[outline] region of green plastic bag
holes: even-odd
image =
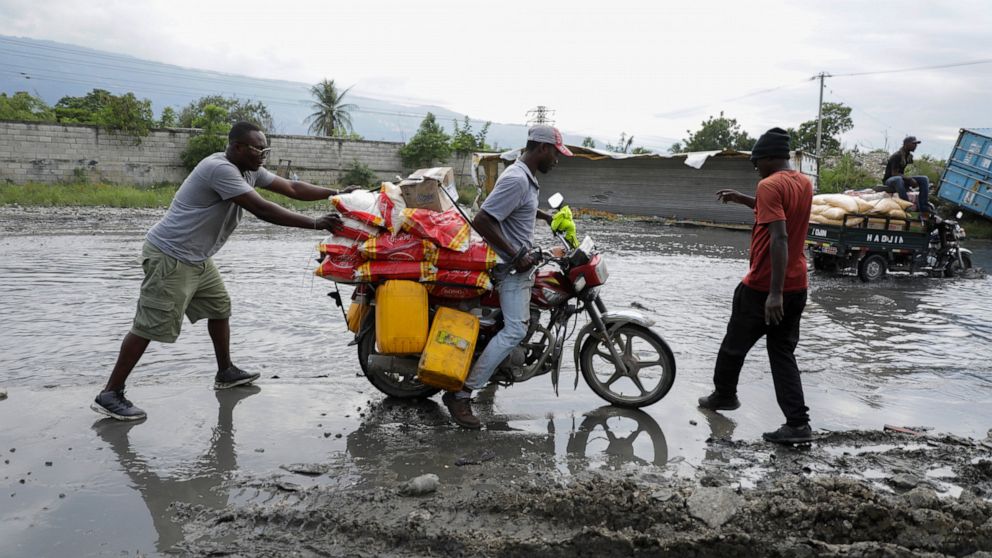
[[[562,233],[571,248],[576,248],[579,244],[576,233],[576,226],[569,206],[562,206],[554,215],[551,224],[552,231],[558,233]]]

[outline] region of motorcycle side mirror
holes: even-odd
[[[556,209],[560,208],[564,200],[563,196],[557,192],[553,194],[547,199],[549,204],[552,209]]]
[[[963,212],[962,211],[958,211],[956,214],[956,219],[960,220],[963,216]]]

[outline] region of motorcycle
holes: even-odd
[[[654,321],[634,311],[609,311],[599,294],[609,276],[604,257],[597,251],[591,238],[587,237],[575,248],[558,233],[564,247],[558,254],[540,251],[534,253],[540,264],[531,271],[536,274],[530,300],[530,319],[526,337],[498,367],[491,381],[501,385],[510,385],[549,374],[557,395],[566,342],[577,332],[579,315],[586,315],[589,321],[578,331],[572,348],[576,373],[574,385],[577,389],[579,372],[594,393],[610,403],[621,407],[640,408],[657,402],[669,392],[675,380],[676,366],[672,351],[662,337],[652,329]],[[438,393],[439,389],[421,383],[417,377],[419,356],[399,356],[380,354],[376,349],[374,310],[367,313],[354,339],[362,371],[373,386],[389,396],[400,398],[426,398]],[[458,302],[458,309],[476,314],[480,320],[480,332],[473,359],[478,358],[488,341],[503,327],[498,293],[490,291],[480,297]],[[375,284],[364,283],[357,288],[353,297],[363,297],[374,306]],[[551,196],[553,210],[561,208],[561,194]],[[451,302],[430,299],[431,315],[439,304]]]

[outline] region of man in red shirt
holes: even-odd
[[[761,177],[754,198],[733,190],[722,190],[716,193],[720,201],[739,203],[754,209],[755,223],[752,232],[749,271],[735,290],[731,318],[716,361],[714,376],[715,392],[699,399],[699,407],[711,410],[732,410],[741,406],[736,394],[740,372],[748,352],[762,336],[767,336],[767,348],[777,400],[787,422],[776,431],[763,434],[764,440],[790,444],[808,442],[812,437],[799,371],[794,355],[799,336],[801,315],[806,304],[808,282],[804,248],[813,194],[812,184],[804,175],[790,168],[789,136],[784,129],[772,128],[758,139],[751,153],[751,160]]]

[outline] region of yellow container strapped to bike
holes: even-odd
[[[415,281],[403,280],[391,280],[386,282],[376,290],[375,328],[377,346],[380,353],[391,355],[412,355],[421,353],[426,343],[429,325],[429,316],[428,295],[426,287]]]
[[[427,344],[421,356],[418,369],[418,378],[423,384],[451,391],[461,390],[468,376],[479,331],[479,319],[472,314],[447,307],[440,307],[435,314]]]

